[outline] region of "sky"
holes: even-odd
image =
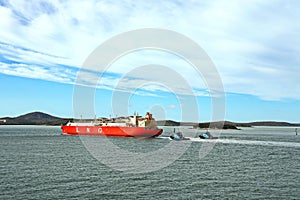
[[[183,35],[195,42],[206,52],[217,70],[223,85],[225,97],[225,120],[240,122],[255,121],[277,121],[300,122],[300,25],[299,0],[276,1],[257,0],[245,1],[232,0],[198,1],[191,0],[183,1],[125,1],[91,0],[87,1],[55,0],[51,1],[41,0],[28,1],[20,0],[0,0],[0,82],[1,86],[0,101],[0,117],[13,117],[30,112],[39,111],[61,117],[74,116],[74,91],[78,83],[80,70],[91,53],[100,45],[112,38],[129,31],[146,28],[170,30]],[[157,49],[141,49],[128,53],[113,61],[105,71],[92,71],[85,77],[85,81],[100,80],[93,90],[94,115],[100,116],[117,116],[131,114],[136,111],[142,115],[150,110],[156,118],[190,121],[209,121],[213,119],[214,112],[213,91],[207,86],[206,77],[196,72],[192,65],[180,56]],[[165,66],[173,72],[163,68],[152,68],[146,65]],[[197,115],[196,119],[188,116],[196,111]],[[91,117],[90,114],[83,113],[84,117]],[[82,87],[92,87],[88,83]],[[192,94],[187,92],[188,88],[192,90]]]

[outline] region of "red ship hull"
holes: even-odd
[[[102,136],[123,137],[155,137],[161,135],[163,131],[162,129],[149,129],[142,127],[137,127],[117,126],[62,126],[62,134],[65,135],[83,135]]]

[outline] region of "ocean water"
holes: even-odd
[[[95,158],[84,146],[81,137],[73,136],[62,136],[60,127],[32,126],[0,126],[0,199],[300,199],[300,135],[295,136],[295,128],[285,127],[263,127],[245,128],[241,130],[225,130],[218,140],[203,141],[192,137],[189,147],[184,154],[168,166],[148,173],[127,173],[113,169]],[[170,141],[167,137],[174,129],[166,127],[162,137],[154,139],[109,138],[111,142],[120,148],[137,153],[143,153],[158,150],[173,142],[180,144],[186,141]],[[210,142],[214,144],[214,148],[204,157],[199,159],[199,150],[201,146]],[[93,137],[94,141],[101,144],[105,139],[101,137]],[[195,133],[195,130],[183,129],[184,133]]]

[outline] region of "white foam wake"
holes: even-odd
[[[300,143],[292,142],[287,142],[269,141],[264,141],[246,140],[226,139],[219,139],[205,140],[198,138],[190,138],[191,141],[196,142],[211,142],[227,144],[237,144],[254,145],[271,146],[289,147],[293,147],[300,148]]]
[[[210,142],[214,143],[233,144],[238,144],[253,145],[270,146],[289,147],[300,148],[300,143],[294,142],[287,142],[269,141],[264,141],[246,140],[227,139],[206,139],[194,138],[190,138],[190,141],[195,142]],[[169,139],[169,137],[158,137],[161,139]]]

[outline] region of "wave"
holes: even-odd
[[[193,142],[209,142],[213,143],[232,144],[238,144],[251,145],[270,146],[287,147],[300,148],[300,143],[294,142],[287,142],[269,141],[263,141],[249,140],[245,140],[227,139],[208,139],[192,138],[188,138]],[[159,137],[159,139],[169,139],[169,137]]]

